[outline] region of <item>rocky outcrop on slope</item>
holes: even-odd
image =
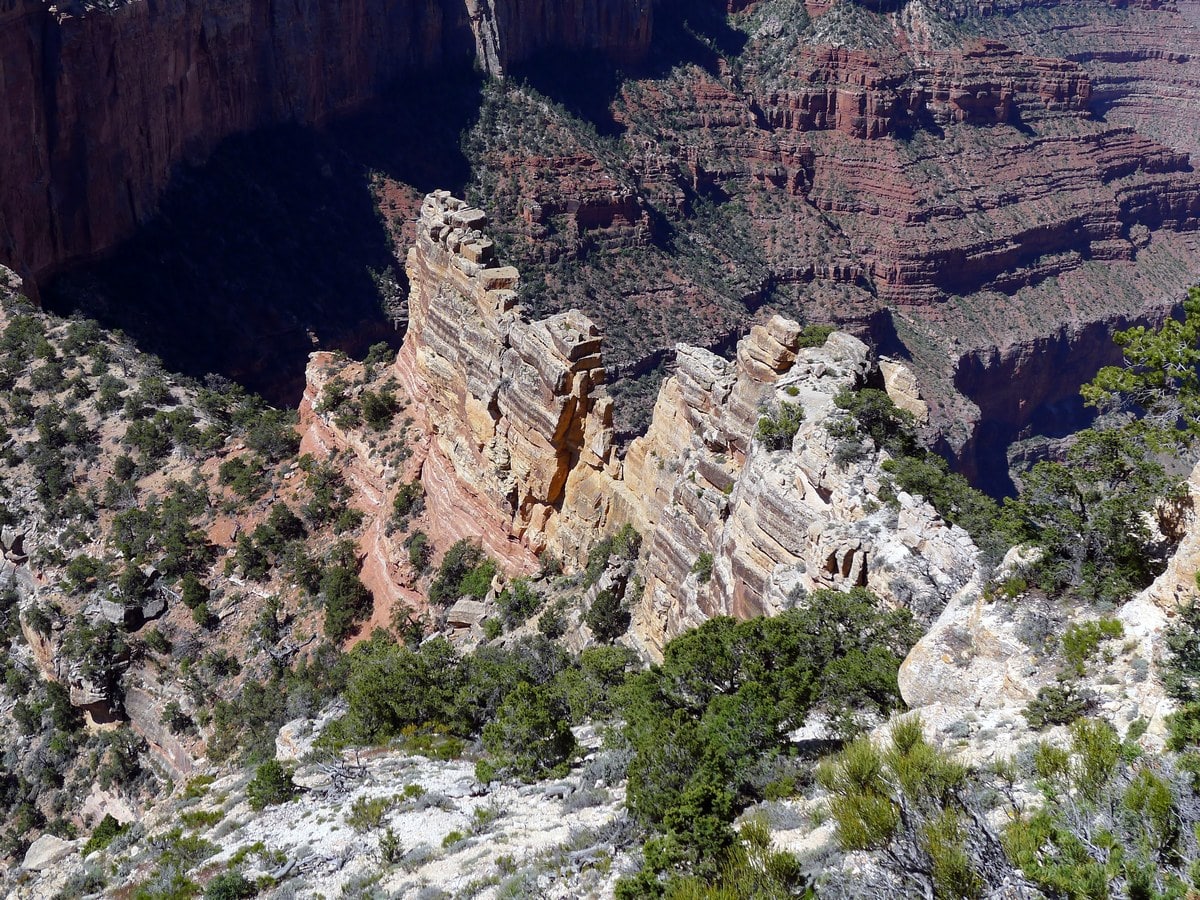
[[[911,608],[920,619],[935,614],[976,575],[976,550],[966,533],[946,525],[926,503],[902,493],[893,506],[880,503],[883,454],[839,461],[839,446],[826,427],[839,414],[833,399],[840,391],[861,386],[873,369],[867,347],[850,335],[835,332],[822,347],[800,349],[800,327],[778,316],[743,339],[733,362],[694,348],[680,347],[677,373],[663,385],[648,434],[632,444],[625,463],[625,485],[641,502],[635,522],[646,533],[648,550],[643,570],[647,586],[639,618],[642,634],[656,650],[671,637],[717,614],[744,617],[775,613],[801,602],[809,591],[866,586],[891,603]],[[774,450],[754,437],[760,416],[773,414],[786,404],[803,410],[803,420],[788,446]]]
[[[1091,91],[1087,73],[1077,64],[1062,60],[1025,56],[996,41],[982,41],[955,52],[924,54],[918,58],[884,52],[835,46],[817,46],[777,78],[780,86],[759,100],[768,126],[797,131],[833,130],[860,139],[879,140],[925,124],[1017,124],[1023,105],[1037,104],[1053,112],[1085,111]]]
[[[594,534],[579,532],[579,523],[599,524],[592,516],[595,504],[607,501],[588,487],[597,474],[613,471],[611,403],[605,392],[600,333],[587,318],[575,310],[530,323],[517,302],[518,271],[495,263],[493,243],[482,232],[487,216],[442,191],[426,197],[407,266],[410,281],[409,328],[397,365],[401,381],[425,418],[432,440],[421,472],[428,504],[450,534],[481,536],[487,548],[513,569],[532,568],[535,554],[547,548],[568,559],[577,559]]]
[[[1060,685],[1064,666],[1055,649],[1066,626],[1098,617],[1095,609],[1073,608],[1029,594],[1008,600],[973,589],[956,596],[906,658],[899,672],[900,689],[906,703],[921,714],[929,728],[971,741],[972,752],[983,758],[1003,758],[1032,733],[1022,711],[1042,688]],[[1146,722],[1144,744],[1161,750],[1166,733],[1166,717],[1176,706],[1165,692],[1158,670],[1166,652],[1164,633],[1181,604],[1194,599],[1200,559],[1200,524],[1195,517],[1200,505],[1200,465],[1187,480],[1188,500],[1181,506],[1187,524],[1179,543],[1165,570],[1150,586],[1116,610],[1112,617],[1121,623],[1124,634],[1103,653],[1089,661],[1076,689],[1094,694],[1094,709],[1123,731],[1139,718]],[[1006,565],[1011,572],[1019,568],[1014,553]]]
[[[318,123],[366,103],[399,76],[440,67],[469,68],[477,44],[482,67],[492,72],[545,48],[609,50],[630,61],[645,51],[651,28],[650,4],[644,0],[595,0],[535,5],[473,0],[404,0],[400,3],[307,1],[281,8],[260,4],[223,4],[200,0],[176,4],[127,2],[110,9],[77,3],[52,5],[42,0],[11,0],[0,7],[0,76],[7,100],[0,114],[0,151],[0,258],[36,280],[60,264],[106,251],[150,216],[177,163],[202,161],[221,139],[237,132],[288,121]]]
[[[202,781],[143,815],[124,839],[84,860],[77,841],[69,842],[47,835],[35,843],[23,861],[0,875],[0,889],[18,900],[49,900],[56,896],[80,896],[78,875],[91,867],[116,863],[122,867],[116,886],[141,883],[155,876],[155,863],[184,812],[197,819],[189,834],[214,852],[201,861],[185,863],[196,881],[212,883],[213,875],[235,866],[251,879],[270,877],[281,893],[305,897],[353,894],[368,884],[397,897],[452,891],[480,896],[529,893],[558,900],[588,896],[611,896],[616,879],[634,867],[637,831],[625,808],[625,785],[612,777],[621,768],[606,761],[604,752],[590,749],[584,762],[555,782],[479,784],[470,759],[438,761],[393,750],[374,750],[347,759],[336,782],[329,774],[334,765],[304,764],[294,776],[302,795],[288,803],[254,811],[247,799],[248,774],[239,773]],[[377,821],[364,826],[361,810],[371,804],[380,811]],[[580,738],[593,749],[599,740],[580,729]],[[304,719],[293,726],[325,724]]]
[[[475,537],[512,572],[532,568],[534,554],[547,549],[576,564],[597,539],[630,523],[643,535],[645,596],[639,610],[640,633],[656,651],[672,636],[714,615],[773,614],[816,588],[866,586],[893,602],[933,616],[975,573],[975,549],[964,531],[946,526],[927,504],[902,494],[895,507],[880,504],[882,454],[839,463],[837,442],[827,429],[839,391],[860,387],[875,370],[867,346],[849,335],[835,332],[822,347],[803,347],[803,328],[779,316],[751,330],[731,362],[699,348],[679,346],[676,373],[662,387],[649,430],[620,461],[611,447],[612,402],[604,391],[599,331],[576,311],[529,323],[517,301],[517,270],[497,264],[483,213],[440,191],[427,197],[409,258],[410,324],[396,367],[429,440],[421,474],[429,508],[449,538]],[[754,438],[760,416],[785,404],[801,409],[804,419],[790,446],[773,450]]]

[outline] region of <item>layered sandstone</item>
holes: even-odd
[[[63,263],[107,251],[150,216],[176,165],[202,161],[221,139],[238,132],[283,122],[319,123],[368,102],[399,77],[442,67],[467,69],[477,49],[490,48],[480,65],[493,72],[543,49],[594,49],[633,59],[643,53],[650,37],[651,13],[647,0],[594,0],[538,5],[469,0],[351,0],[347,3],[307,0],[281,8],[265,3],[233,4],[207,0],[170,4],[135,1],[104,9],[77,3],[52,5],[40,0],[6,0],[0,7],[0,78],[6,102],[0,113],[0,257],[29,279],[42,277]]]
[[[893,506],[879,500],[886,477],[879,466],[886,456],[871,450],[861,458],[839,460],[839,444],[826,427],[840,413],[833,400],[839,392],[862,386],[875,370],[866,346],[846,333],[834,333],[823,347],[800,349],[797,324],[776,316],[740,342],[733,362],[694,348],[680,347],[677,373],[663,385],[648,434],[632,444],[625,462],[625,484],[642,503],[636,523],[649,538],[644,570],[646,589],[640,620],[643,635],[656,650],[669,638],[715,615],[751,616],[775,613],[802,602],[810,591],[866,586],[890,603],[911,609],[920,619],[935,614],[976,575],[976,550],[966,533],[946,525],[925,502],[902,493]],[[786,403],[801,408],[804,419],[789,447],[773,451],[754,437],[761,416],[775,414]],[[712,559],[711,578],[703,579],[696,563],[704,555]]]
[[[630,523],[642,534],[645,593],[637,608],[639,634],[654,653],[668,638],[713,616],[771,614],[798,602],[812,589],[864,586],[922,616],[934,616],[976,573],[975,548],[964,531],[946,526],[928,505],[903,493],[893,507],[881,504],[884,454],[869,449],[858,460],[839,460],[839,444],[828,431],[838,392],[862,386],[876,371],[867,346],[850,335],[835,332],[822,347],[803,347],[803,328],[779,316],[751,329],[732,361],[684,344],[677,349],[677,373],[662,386],[649,430],[621,461],[612,449],[612,403],[604,391],[600,336],[594,325],[575,310],[530,323],[518,303],[517,270],[497,264],[482,212],[440,191],[426,198],[409,258],[410,325],[396,368],[429,439],[421,471],[431,518],[452,538],[475,537],[512,572],[529,569],[535,553],[548,549],[577,565],[600,537]],[[784,404],[798,405],[804,418],[789,448],[771,450],[755,438],[760,418]],[[711,560],[708,579],[694,572],[701,557]]]
[[[493,242],[482,233],[487,215],[442,191],[428,196],[421,209],[415,246],[408,253],[409,329],[397,363],[400,379],[428,424],[431,442],[422,473],[429,505],[443,522],[459,522],[448,530],[482,537],[489,550],[516,569],[532,567],[534,554],[548,548],[570,559],[578,558],[590,536],[577,533],[572,522],[589,519],[596,503],[606,503],[587,487],[597,474],[613,468],[611,402],[605,392],[600,333],[586,317],[574,310],[534,322],[527,321],[518,302],[518,271],[495,263]]]

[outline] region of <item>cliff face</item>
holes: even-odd
[[[730,362],[698,348],[679,346],[677,373],[662,386],[648,433],[620,461],[611,450],[612,402],[604,392],[599,331],[575,310],[530,323],[516,302],[517,270],[495,264],[483,214],[442,192],[426,197],[407,267],[411,284],[409,329],[396,368],[428,440],[421,472],[430,520],[439,522],[446,540],[473,536],[514,573],[532,568],[534,554],[546,548],[577,565],[600,537],[630,523],[643,535],[645,594],[635,600],[639,634],[654,652],[670,637],[714,615],[748,616],[777,612],[816,588],[864,586],[924,617],[934,615],[975,573],[975,550],[965,532],[945,525],[925,503],[903,495],[895,508],[880,504],[880,455],[839,465],[836,443],[827,430],[838,391],[862,385],[873,367],[867,346],[847,334],[835,333],[823,347],[802,349],[800,325],[779,316],[751,330]],[[789,448],[771,451],[753,437],[763,410],[795,403],[804,419]],[[711,578],[692,572],[701,557],[711,558]]]
[[[418,404],[433,438],[423,470],[427,501],[452,535],[482,537],[489,550],[515,569],[532,567],[534,554],[548,547],[574,560],[584,548],[568,525],[584,514],[572,512],[592,474],[612,467],[611,404],[604,391],[599,332],[587,318],[572,310],[537,322],[527,322],[517,301],[518,271],[495,263],[493,244],[482,232],[487,216],[442,191],[425,198],[407,268],[410,283],[409,328],[397,364],[401,382]]]
[[[351,0],[347,3],[309,0],[287,5],[200,0],[168,4],[138,0],[107,10],[32,0],[6,0],[0,8],[0,78],[6,102],[0,113],[0,164],[0,256],[27,277],[41,278],[59,264],[105,251],[153,213],[158,196],[178,163],[202,161],[219,140],[233,133],[290,120],[313,124],[366,103],[390,82],[410,72],[470,65],[475,46],[489,46],[480,5],[489,7],[496,41],[485,67],[493,71],[545,47],[611,49],[635,57],[649,38],[650,10],[645,0],[584,0],[529,9],[519,3],[479,4],[472,0]]]
[[[1162,142],[1193,154],[1200,152],[1200,139],[1190,125],[1200,107],[1200,38],[1195,27],[1200,21],[1200,3],[1195,0],[1109,0],[1108,15],[1096,15],[1096,5],[1081,14],[1074,4],[1060,0],[1012,0],[1008,2],[955,4],[950,12],[981,31],[1028,52],[1057,56],[1082,64],[1092,77],[1092,106],[1110,121],[1130,125]]]
[[[751,616],[776,613],[800,602],[812,590],[866,586],[890,603],[910,608],[919,619],[933,615],[976,574],[976,550],[964,531],[946,526],[927,503],[902,494],[894,506],[879,501],[884,479],[881,454],[838,462],[838,444],[826,427],[839,413],[833,401],[839,391],[861,386],[874,367],[865,344],[845,333],[834,333],[823,347],[800,349],[798,325],[776,316],[740,342],[732,363],[696,348],[679,347],[677,373],[663,385],[648,434],[632,445],[625,461],[624,484],[638,502],[636,523],[647,537],[646,586],[639,619],[642,636],[657,650],[669,638],[716,615]],[[804,418],[789,447],[773,451],[753,437],[761,414],[794,403]],[[712,559],[710,579],[695,571],[703,555]]]
[[[529,58],[539,51],[581,49],[602,51],[622,63],[632,63],[641,59],[650,42],[653,17],[652,0],[576,0],[570,3],[562,3],[555,0],[464,0],[476,39],[477,57],[482,68],[490,74],[500,75],[510,63]]]

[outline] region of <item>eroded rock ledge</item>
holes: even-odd
[[[612,402],[605,391],[600,332],[577,310],[528,322],[518,301],[519,272],[496,262],[483,213],[441,191],[426,197],[406,269],[411,283],[409,328],[396,368],[430,439],[421,473],[429,507],[445,538],[476,537],[511,572],[529,571],[544,550],[578,566],[596,541],[630,523],[643,535],[645,587],[636,609],[639,635],[654,652],[671,636],[712,616],[776,613],[814,588],[868,586],[890,601],[931,617],[977,577],[976,549],[963,530],[947,526],[925,502],[902,494],[896,504],[880,503],[882,453],[839,465],[826,423],[840,413],[833,400],[839,391],[861,385],[877,371],[867,346],[852,336],[835,332],[822,347],[804,348],[799,324],[776,316],[743,338],[732,361],[684,344],[677,348],[678,371],[661,388],[649,430],[619,459],[612,442]],[[798,405],[805,415],[789,449],[771,451],[753,437],[761,414],[785,403]],[[711,578],[692,571],[702,555],[712,556]]]

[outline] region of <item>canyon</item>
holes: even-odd
[[[1047,419],[1087,421],[1069,402],[1079,381],[1110,360],[1106,330],[1170,314],[1197,273],[1200,182],[1191,165],[1198,60],[1195,0],[1158,3],[918,0],[883,5],[772,0],[727,5],[580,0],[567,6],[442,0],[330,10],[318,1],[287,12],[191,3],[167,12],[152,4],[61,7],[12,0],[0,15],[4,83],[12,96],[0,149],[0,256],[26,277],[26,291],[48,288],[58,310],[83,309],[138,335],[171,362],[173,337],[151,322],[150,305],[201,330],[221,320],[209,364],[293,405],[308,348],[365,346],[389,328],[371,296],[403,320],[406,287],[401,263],[423,195],[446,186],[492,213],[492,238],[524,275],[521,301],[539,317],[577,307],[607,335],[606,367],[613,392],[639,398],[619,405],[613,427],[620,450],[645,427],[657,386],[679,339],[729,355],[741,335],[776,312],[801,322],[834,321],[889,354],[909,360],[930,402],[929,436],[959,469],[993,492],[1011,491],[1006,460],[992,448],[1042,432]],[[264,198],[264,215],[287,217],[298,237],[254,249],[281,278],[309,260],[339,259],[310,300],[299,281],[274,295],[253,277],[239,231],[232,247],[209,238],[230,204],[239,218],[255,214],[220,199],[171,205],[166,229],[153,225],[161,196],[204,195],[204,160],[281,122],[326,136],[274,195],[315,198],[309,207]],[[286,169],[294,134],[267,139],[247,187]],[[355,203],[340,248],[336,229],[321,231],[332,185]],[[1047,378],[1041,347],[1069,347],[1072,378]],[[493,79],[444,96],[429,85],[462,77],[474,66]],[[178,304],[161,259],[188,260]],[[396,287],[362,278],[363,270],[395,275]],[[339,279],[357,300],[343,305],[335,300]],[[130,294],[145,294],[145,310],[128,310]],[[54,279],[63,271],[78,276],[65,290]],[[256,361],[254,347],[269,344],[272,358]]]
[[[0,199],[0,256],[24,277],[31,294],[58,266],[106,252],[152,217],[164,188],[179,164],[203,162],[224,137],[284,122],[318,125],[364,105],[405,74],[468,67],[477,57],[494,73],[543,47],[611,49],[625,59],[636,59],[650,37],[650,3],[589,0],[531,10],[511,2],[426,0],[386,3],[364,0],[348,5],[314,0],[280,9],[266,3],[190,2],[164,5],[154,2],[48,4],[39,0],[7,0],[0,9],[0,80],[7,103],[0,115],[0,164],[5,174]]]

